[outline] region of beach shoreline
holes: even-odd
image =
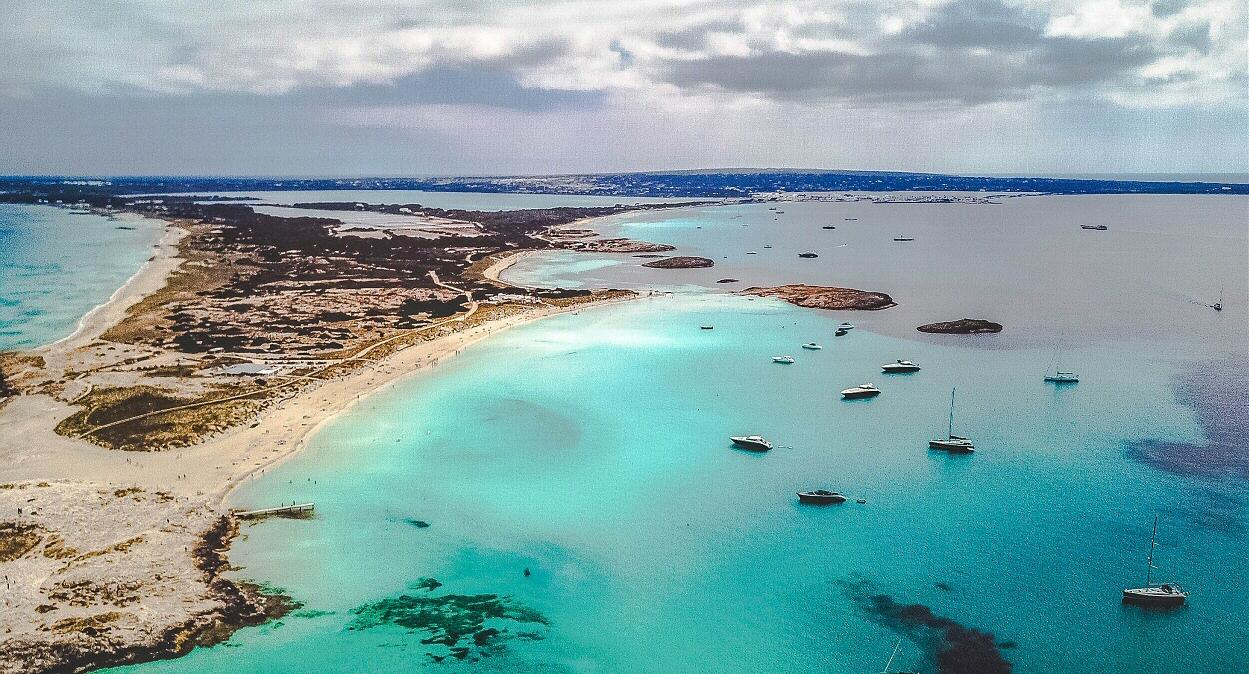
[[[503,330],[584,308],[643,297],[633,292],[605,292],[568,299],[483,305],[470,298],[468,311],[413,332],[436,329],[436,334],[375,358],[362,358],[373,346],[357,353],[365,364],[298,387],[258,413],[249,423],[237,424],[186,447],[145,452],[117,451],[57,431],[57,424],[75,409],[73,362],[81,368],[83,353],[115,348],[113,358],[147,354],[151,347],[99,341],[108,330],[129,318],[129,309],[163,288],[185,262],[178,245],[191,231],[167,219],[154,253],[110,298],[85,314],[73,334],[25,353],[67,373],[61,389],[28,391],[0,405],[0,507],[0,543],[18,543],[20,553],[6,565],[7,576],[21,581],[22,590],[7,598],[0,649],[0,672],[59,671],[71,663],[86,663],[89,668],[179,656],[189,651],[187,637],[204,646],[226,639],[236,629],[278,616],[291,602],[206,570],[190,556],[165,551],[210,548],[224,560],[237,525],[230,513],[230,497],[240,485],[301,453],[322,429],[372,395],[438,366],[470,346]],[[534,250],[523,250],[498,257],[483,276],[502,287],[520,287],[496,279],[504,270]],[[66,605],[52,598],[72,579],[97,593],[82,602]],[[80,512],[84,500],[96,500],[95,510],[114,513],[111,518],[87,517]],[[108,589],[122,585],[135,588],[133,598],[119,598]],[[66,626],[89,625],[102,636],[85,637]],[[21,508],[27,494],[35,495],[41,508]],[[116,609],[137,601],[140,613]],[[174,516],[178,523],[172,531],[165,516]],[[136,599],[156,594],[164,599]]]
[[[183,261],[178,256],[178,244],[188,232],[173,221],[165,221],[160,225],[164,230],[161,236],[153,246],[153,255],[104,301],[86,312],[78,321],[74,331],[70,334],[53,342],[37,347],[30,351],[41,355],[59,350],[72,350],[96,339],[109,328],[125,318],[126,312],[133,305],[162,287],[169,276]],[[133,220],[151,220],[148,218],[135,216]]]

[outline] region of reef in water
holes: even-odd
[[[356,616],[346,627],[350,630],[361,630],[387,625],[392,625],[425,634],[420,643],[435,647],[426,654],[436,663],[449,658],[472,661],[501,653],[509,639],[540,640],[544,634],[532,628],[549,626],[549,622],[542,614],[518,603],[509,596],[493,594],[432,594],[443,584],[432,578],[422,578],[411,586],[410,591],[357,607],[351,611]],[[509,627],[527,625],[524,631],[512,631]]]
[[[982,630],[966,626],[950,618],[936,614],[928,607],[921,604],[907,604],[899,602],[887,594],[881,593],[869,580],[843,582],[847,595],[875,621],[925,646],[930,660],[941,674],[1010,674],[1013,665],[1004,658],[993,634]]]

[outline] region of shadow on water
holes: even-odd
[[[449,658],[472,662],[504,653],[508,640],[541,640],[545,636],[540,630],[550,624],[542,614],[517,602],[508,596],[495,594],[434,594],[443,584],[434,578],[422,578],[411,585],[408,591],[357,607],[351,611],[356,616],[347,626],[347,630],[363,630],[390,625],[425,634],[420,643],[432,648],[425,654],[435,663]]]
[[[1229,356],[1193,369],[1179,377],[1176,388],[1179,401],[1196,412],[1207,441],[1204,445],[1148,440],[1139,441],[1129,446],[1129,457],[1173,474],[1206,478],[1231,477],[1249,481],[1249,390],[1244,387],[1249,378],[1249,364],[1243,357]]]
[[[1249,390],[1244,387],[1249,378],[1249,363],[1242,356],[1228,355],[1215,361],[1201,364],[1177,378],[1176,391],[1178,401],[1195,411],[1205,439],[1203,444],[1146,439],[1130,443],[1126,454],[1132,459],[1162,471],[1203,481],[1205,488],[1189,491],[1180,507],[1191,521],[1208,528],[1230,534],[1243,533],[1246,529],[1243,512],[1249,501],[1244,483],[1249,480]]]
[[[998,643],[992,633],[963,625],[950,618],[936,614],[930,607],[920,604],[905,604],[882,592],[869,580],[859,578],[840,582],[847,596],[874,621],[912,640],[926,649],[926,658],[941,674],[1005,674],[1012,671],[1013,665],[1002,656],[1001,648],[1014,648],[1014,642]]]

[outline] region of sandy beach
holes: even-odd
[[[373,392],[448,359],[466,347],[501,330],[587,306],[587,302],[568,306],[542,305],[410,346],[345,375],[316,383],[277,403],[249,425],[236,427],[194,446],[160,452],[140,453],[111,451],[80,439],[63,436],[54,431],[57,421],[70,413],[70,406],[47,395],[19,396],[0,410],[0,482],[31,480],[77,480],[87,476],[100,483],[138,486],[205,498],[209,503],[220,504],[236,484],[299,451],[317,429]],[[171,226],[158,255],[107,302],[94,310],[73,337],[40,350],[49,359],[92,341],[111,324],[108,318],[125,316],[125,308],[159,287],[171,269],[177,266],[176,250],[177,228]],[[492,279],[528,252],[523,251],[495,262],[483,275]]]
[[[67,661],[89,667],[178,655],[198,643],[216,643],[238,627],[277,615],[265,606],[286,604],[220,578],[218,571],[236,527],[228,516],[227,499],[237,485],[300,452],[319,429],[378,390],[429,370],[474,343],[500,331],[593,304],[631,299],[622,295],[563,304],[543,303],[507,310],[502,317],[481,320],[475,300],[467,311],[432,325],[445,334],[417,342],[386,355],[369,357],[370,348],[357,354],[364,366],[300,387],[271,404],[249,423],[235,426],[192,446],[149,452],[116,451],[55,432],[58,422],[73,413],[76,381],[69,374],[107,347],[110,362],[151,356],[149,347],[99,342],[102,333],[126,318],[128,308],[162,287],[182,262],[177,244],[187,231],[170,221],[152,256],[111,298],[85,315],[72,335],[32,352],[69,377],[59,394],[30,393],[9,399],[0,409],[0,521],[0,554],[7,585],[4,618],[0,623],[0,672],[58,671]],[[495,260],[481,276],[499,283],[498,274],[532,251],[521,251]],[[84,595],[66,604],[66,586]],[[274,503],[230,504],[258,509]],[[214,565],[196,560],[220,558]],[[87,510],[105,516],[85,517]]]

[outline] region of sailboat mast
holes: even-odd
[[[881,674],[889,674],[893,662],[900,648],[901,638],[899,638],[895,644],[895,648],[887,662],[886,667],[882,670]]]
[[[952,426],[955,396],[956,388],[952,388],[951,398],[948,422],[947,437],[952,437]]]
[[[1147,565],[1147,580],[1146,587],[1149,587],[1152,577],[1152,570],[1153,568],[1152,559],[1156,546],[1156,533],[1158,520],[1158,516],[1156,513],[1153,529],[1151,536],[1151,547],[1148,558]]]

